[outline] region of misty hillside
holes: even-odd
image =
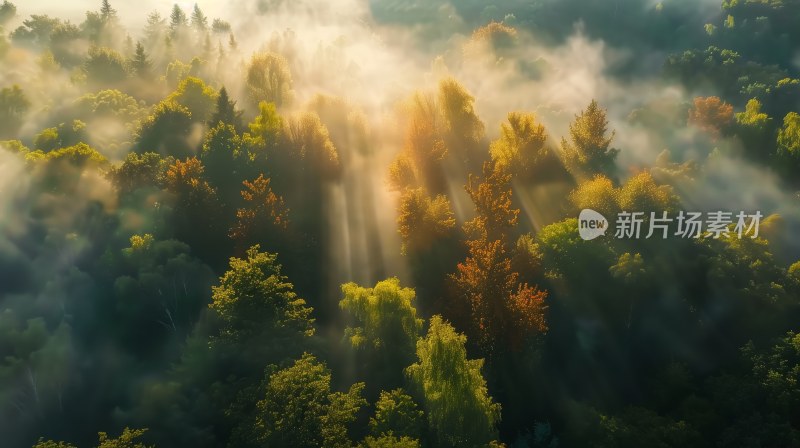
[[[366,0],[98,1],[4,0],[0,10],[0,448],[345,447],[606,447],[800,447],[800,0]]]

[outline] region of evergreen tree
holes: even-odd
[[[101,17],[103,22],[108,22],[117,18],[117,11],[111,7],[109,0],[103,0],[100,12]]]
[[[148,79],[152,77],[152,64],[141,42],[137,42],[134,55],[130,62],[130,66],[134,74],[139,77],[144,79]]]
[[[211,126],[215,126],[221,122],[229,125],[233,125],[237,132],[241,132],[244,128],[242,117],[243,111],[236,109],[236,101],[231,100],[225,87],[223,86],[220,90],[217,98],[216,109],[209,123]]]

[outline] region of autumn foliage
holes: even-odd
[[[510,181],[511,175],[498,170],[492,163],[484,163],[482,178],[471,176],[466,188],[475,206],[477,216],[463,226],[470,238],[467,242],[469,254],[465,261],[458,264],[456,273],[451,275],[455,293],[455,314],[463,318],[468,315],[470,340],[475,341],[484,353],[490,354],[507,349],[516,350],[532,335],[546,332],[547,328],[544,317],[546,292],[519,282],[519,273],[513,271],[508,249],[509,232],[516,226],[519,210],[512,207]]]

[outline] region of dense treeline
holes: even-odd
[[[301,36],[288,31],[244,49],[249,36],[237,36],[235,24],[207,16],[200,7],[151,13],[140,33],[131,29],[107,0],[78,24],[39,13],[23,19],[8,0],[0,8],[0,204],[0,445],[14,447],[488,447],[673,447],[800,447],[800,247],[794,233],[797,217],[777,213],[800,207],[800,75],[795,59],[800,41],[800,1],[727,0],[703,21],[689,2],[620,0],[611,8],[577,1],[497,2],[455,1],[444,7],[372,1],[373,20],[397,30],[418,23],[415,39],[428,39],[457,27],[464,36],[433,62],[434,82],[395,99],[383,116],[343,95],[316,88],[320,68],[302,57]],[[459,78],[469,73],[513,73],[536,80],[548,74],[548,62],[525,59],[530,35],[556,46],[579,18],[588,37],[629,49],[635,56],[610,70],[615,82],[677,87],[682,93],[626,103],[623,116],[590,96],[559,125],[547,109],[506,110],[496,122],[480,117],[481,102]],[[776,191],[758,234],[692,237],[581,240],[576,215],[586,207],[612,218],[624,210],[656,213],[714,209],[702,199],[753,174]],[[622,132],[644,133],[659,155],[642,161]],[[336,70],[331,58],[345,42],[319,48],[312,58]],[[642,54],[661,51],[657,71],[643,65]],[[280,2],[261,2],[260,14],[282,13]],[[441,11],[461,17],[438,27]],[[387,214],[396,225],[384,233],[380,223]]]

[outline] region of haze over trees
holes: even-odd
[[[796,1],[651,2],[646,0],[456,1],[238,1],[224,8],[206,1],[149,12],[137,5],[101,0],[84,13],[58,16],[49,0],[0,4],[0,443],[11,448],[289,447],[800,447],[800,67],[800,4]],[[614,222],[622,212],[642,212],[641,237],[581,239],[577,215],[590,208]],[[676,232],[688,212],[733,214],[716,232]],[[759,229],[736,229],[738,211],[763,214]],[[667,234],[652,226],[668,216],[674,220]]]

